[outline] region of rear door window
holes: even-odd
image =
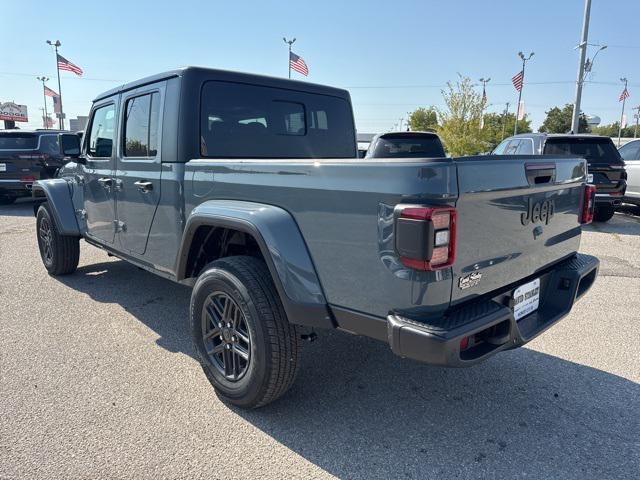
[[[640,159],[640,141],[638,142],[632,142],[625,145],[618,150],[623,160],[636,160]]]
[[[60,154],[60,147],[58,137],[57,135],[42,135],[40,138],[39,152],[51,155],[56,155]]]
[[[356,147],[353,119],[349,102],[342,98],[283,89],[215,81],[208,81],[203,87],[201,98],[200,144],[202,156],[214,158],[356,158]]]
[[[516,153],[516,154],[521,155],[533,155],[533,142],[529,139],[521,139],[517,148]]]
[[[124,135],[123,155],[126,157],[154,157],[157,153],[159,113],[159,97],[157,93],[138,96],[128,99],[125,104]]]
[[[507,155],[515,155],[519,147],[521,140],[515,139],[516,140],[511,140],[505,150],[504,154]]]
[[[100,158],[110,158],[112,155],[114,139],[115,139],[115,104],[110,104],[98,108],[94,111],[91,122],[90,130],[88,136],[89,140],[88,147],[88,152],[90,156]]]

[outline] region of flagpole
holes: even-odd
[[[43,83],[43,91],[44,111],[44,115],[45,115],[43,123],[45,129],[48,129],[48,115],[46,101],[46,89],[45,82],[49,80],[49,78],[44,76],[36,78]]]
[[[58,59],[58,47],[61,46],[61,42],[57,39],[54,44],[48,39],[46,43],[55,47],[56,61],[57,76],[58,84],[58,99],[60,103],[60,111],[59,126],[61,130],[64,130],[64,117],[62,99],[61,85],[59,68]]]
[[[628,83],[627,78],[621,78],[620,80],[624,83],[623,97],[622,104],[622,110],[620,120],[619,128],[619,132],[617,146],[620,147],[621,140],[622,126],[626,101],[627,96],[624,93],[627,92],[627,85]]]
[[[293,40],[288,40],[284,37],[283,36],[283,40],[287,45],[288,43],[288,51],[289,55],[288,60],[288,77],[290,80],[291,76],[291,55],[292,45],[296,40],[296,38],[291,39]]]
[[[504,112],[502,130],[502,136],[501,141],[504,140],[505,136],[506,121],[508,113],[509,105],[510,105],[509,102],[506,102],[506,106]]]
[[[517,135],[518,127],[518,121],[520,114],[520,107],[522,95],[522,91],[524,87],[525,77],[525,72],[526,62],[531,59],[535,52],[531,52],[528,57],[525,57],[521,50],[518,54],[522,61],[522,83],[519,92],[516,115],[515,120],[514,135]]]

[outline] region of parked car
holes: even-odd
[[[65,162],[60,143],[60,139],[66,142],[66,137],[73,134],[50,130],[25,131],[21,130],[5,130],[0,132],[0,205],[12,204],[19,197],[31,196],[31,189],[33,182],[39,179],[53,178],[56,172]]]
[[[429,132],[417,132],[390,132],[376,135],[371,142],[366,153],[365,158],[409,158],[413,157],[424,158],[437,158],[446,156],[443,146],[437,134]]]
[[[582,224],[592,220],[595,189],[586,184],[586,160],[569,156],[517,156],[496,161],[496,157],[357,159],[356,138],[349,94],[345,90],[278,78],[190,67],[136,81],[101,94],[94,100],[80,155],[77,144],[65,153],[76,158],[61,169],[59,178],[35,182],[32,194],[43,203],[35,208],[39,251],[46,270],[53,275],[70,274],[78,266],[80,239],[162,277],[193,287],[189,315],[194,349],[206,375],[221,397],[244,408],[263,406],[281,396],[291,386],[298,368],[301,337],[312,338],[321,328],[335,328],[384,341],[398,355],[441,366],[470,366],[498,352],[524,345],[560,320],[594,283],[599,263],[595,257],[578,253]]]
[[[624,164],[610,137],[583,134],[577,135],[563,134],[527,133],[507,138],[494,149],[493,154],[502,155],[562,155],[579,156],[585,158],[588,163],[588,181],[597,187],[594,221],[605,222],[613,217],[616,206],[620,205],[627,185]]]
[[[634,204],[640,207],[640,139],[638,140],[634,140],[619,148],[619,152],[625,164],[625,168],[627,173],[627,186],[625,194],[623,198],[625,202]]]

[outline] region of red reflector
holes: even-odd
[[[613,192],[609,194],[612,196],[622,196],[622,192]]]
[[[594,217],[595,199],[596,188],[594,185],[586,184],[585,186],[580,223],[585,224],[592,223]]]
[[[32,183],[36,181],[36,178],[33,176],[22,176],[20,180],[21,182],[26,183]]]
[[[461,339],[460,344],[460,350],[462,351],[467,349],[469,345],[469,337],[465,337]]]
[[[449,254],[449,249],[447,245],[442,247],[438,247],[433,249],[432,256],[430,262],[432,266],[441,265],[447,262]]]

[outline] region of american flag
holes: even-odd
[[[74,73],[79,76],[82,76],[83,70],[79,67],[68,60],[59,54],[57,56],[57,64],[59,69],[69,71]]]
[[[55,96],[54,98],[53,96],[54,113],[59,114],[57,113],[61,113],[61,109],[60,98],[59,96]]]
[[[630,95],[627,88],[625,87],[621,94],[620,93],[619,101],[623,101],[630,97]]]
[[[516,90],[519,92],[521,91],[523,86],[524,73],[525,72],[521,71],[516,74],[516,75],[512,77],[512,82]]]
[[[44,89],[44,93],[46,96],[55,97],[59,97],[59,94],[54,91],[48,87],[45,86]]]
[[[290,52],[290,68],[296,71],[305,76],[308,76],[309,71],[307,66],[303,59],[299,56],[292,52]]]

